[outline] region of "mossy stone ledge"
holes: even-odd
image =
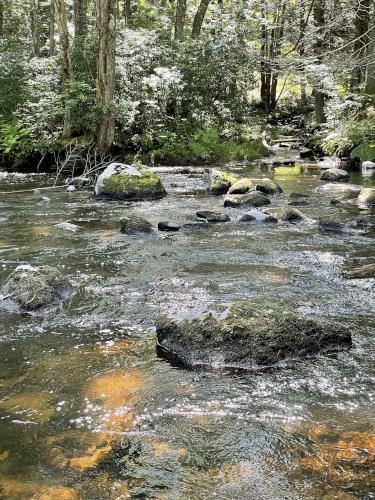
[[[173,363],[190,368],[198,367],[209,368],[234,368],[251,369],[260,366],[270,366],[288,358],[297,358],[316,355],[320,353],[331,352],[350,347],[352,343],[350,331],[335,322],[324,322],[302,316],[292,311],[286,311],[280,306],[269,307],[246,302],[237,302],[227,306],[217,306],[208,311],[194,317],[171,319],[165,316],[158,317],[156,321],[157,343],[158,353]]]
[[[102,199],[116,200],[133,201],[154,200],[162,198],[167,195],[166,191],[159,176],[155,173],[148,170],[144,167],[137,167],[120,163],[111,163],[98,178],[95,187],[95,196]]]

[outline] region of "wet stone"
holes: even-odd
[[[237,368],[250,369],[257,366],[272,365],[287,358],[309,356],[324,352],[335,351],[351,346],[351,335],[349,330],[334,323],[327,323],[301,316],[291,311],[286,312],[282,307],[272,310],[268,307],[250,303],[238,302],[226,308],[219,306],[201,314],[197,314],[193,319],[173,319],[163,316],[156,319],[157,345],[159,354],[174,363],[190,368],[197,366],[211,368]]]
[[[180,227],[180,226],[174,223],[170,222],[163,221],[158,223],[158,228],[160,231],[171,232],[175,232],[179,231]]]
[[[245,206],[252,207],[259,207],[269,205],[271,202],[267,196],[259,192],[255,191],[246,194],[238,195],[227,195],[224,199],[224,207],[247,207]]]
[[[310,220],[310,219],[297,209],[295,208],[288,208],[284,213],[281,218],[282,221],[287,222],[293,223],[302,222],[306,222]]]
[[[230,221],[230,217],[226,214],[220,213],[221,212],[208,211],[202,210],[204,211],[198,211],[196,212],[196,216],[200,219],[204,219],[208,222],[226,222]]]
[[[121,219],[120,223],[121,227],[121,232],[125,234],[133,234],[152,233],[152,224],[144,218],[140,217],[132,216],[134,217],[128,217]]]

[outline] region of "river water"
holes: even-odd
[[[11,314],[0,309],[0,497],[12,499],[119,499],[123,498],[192,499],[375,499],[375,372],[374,283],[373,274],[353,278],[347,273],[375,263],[374,228],[351,228],[345,233],[321,232],[316,226],[279,224],[255,225],[237,223],[241,210],[225,209],[233,221],[204,228],[185,228],[176,234],[156,232],[145,236],[129,236],[119,233],[119,220],[126,215],[141,215],[155,225],[162,220],[184,223],[194,222],[196,209],[224,210],[222,198],[205,195],[205,173],[199,168],[187,174],[163,168],[160,174],[170,196],[158,201],[138,203],[97,202],[89,191],[67,192],[63,189],[41,193],[51,198],[51,204],[38,206],[39,193],[11,191],[52,184],[49,177],[0,174],[0,198],[0,282],[19,264],[57,266],[72,282],[76,292],[63,308],[41,317]],[[311,359],[289,361],[278,367],[247,373],[190,371],[171,366],[155,354],[154,318],[158,313],[176,314],[238,299],[272,303],[282,302],[298,311],[345,325],[352,330],[354,345],[350,351]],[[273,197],[269,212],[279,215],[287,205],[292,191],[312,196],[300,210],[312,218],[326,217],[345,223],[361,216],[375,222],[375,214],[350,205],[330,206],[332,194],[316,192],[320,172],[313,166],[282,167],[266,172],[258,165],[232,167],[245,175],[272,177],[284,188],[284,194]],[[374,186],[375,178],[354,172],[352,182]],[[78,225],[75,233],[54,226],[62,221]]]

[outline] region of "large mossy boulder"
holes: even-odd
[[[237,368],[250,369],[257,366],[269,366],[288,358],[309,356],[324,352],[334,351],[351,346],[351,332],[335,323],[327,323],[304,317],[292,312],[288,312],[278,307],[273,309],[250,303],[234,303],[233,305],[216,309],[193,318],[176,320],[163,316],[156,319],[157,344],[159,354],[172,362],[189,368],[198,367]]]
[[[222,171],[215,169],[210,170],[209,187],[209,193],[215,195],[219,195],[226,194],[231,186],[238,180],[238,176],[226,171]]]
[[[229,191],[228,189],[228,194],[244,194],[249,192],[254,189],[253,188],[253,182],[251,178],[242,178],[238,180],[230,187]]]
[[[375,207],[375,188],[363,188],[358,197],[358,204],[366,208],[369,207]]]
[[[51,267],[47,266],[34,267],[30,266],[18,266],[10,275],[2,286],[0,294],[0,299],[7,308],[20,312],[35,311],[58,305],[64,300],[71,296],[73,289],[67,278],[62,275],[59,271]]]
[[[239,194],[227,195],[224,199],[224,207],[242,208],[247,207],[256,207],[254,208],[265,206],[271,203],[268,197],[262,193],[255,191],[243,194]]]
[[[167,194],[159,176],[155,173],[150,171],[143,167],[136,167],[120,163],[111,163],[98,178],[95,187],[95,193],[97,197],[107,199],[132,201],[153,200],[162,198]]]

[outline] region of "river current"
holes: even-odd
[[[373,271],[367,276],[365,266],[375,265],[374,227],[355,226],[350,222],[361,217],[374,224],[375,214],[350,204],[331,205],[332,193],[318,191],[320,170],[313,165],[267,169],[254,165],[232,165],[233,170],[246,176],[275,178],[285,193],[271,197],[270,214],[281,215],[294,192],[310,195],[300,210],[312,219],[326,218],[349,225],[346,232],[325,232],[310,224],[239,224],[241,209],[223,209],[223,198],[205,194],[205,168],[158,169],[169,195],[160,201],[129,203],[96,201],[90,191],[66,192],[64,188],[39,193],[18,191],[52,184],[46,175],[0,174],[0,283],[19,264],[55,266],[69,278],[75,289],[73,297],[60,309],[44,316],[18,315],[0,309],[0,497],[9,499],[120,499],[124,498],[189,499],[375,499],[375,304]],[[215,303],[228,303],[238,299],[283,304],[297,311],[350,327],[354,345],[350,351],[303,360],[289,360],[278,367],[244,373],[217,371],[190,371],[172,366],[155,355],[154,317],[162,312],[171,315],[203,309]],[[204,208],[228,212],[232,222],[185,228],[174,234],[155,231],[152,235],[130,236],[119,233],[119,219],[128,215],[144,216],[156,227],[159,220],[184,224],[196,221],[195,212]],[[366,186],[375,185],[375,177],[352,173],[352,182]],[[64,221],[79,226],[75,232],[55,227]],[[51,197],[51,203],[37,205],[40,195]]]

